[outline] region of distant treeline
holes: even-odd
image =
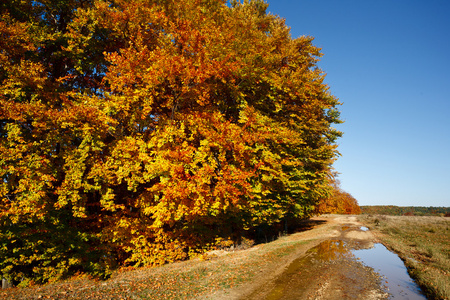
[[[438,215],[443,216],[450,216],[450,207],[427,207],[405,206],[394,206],[390,205],[388,206],[360,206],[362,214],[374,214],[397,215],[404,215],[427,216],[434,216]]]

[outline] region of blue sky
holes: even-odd
[[[307,35],[315,37],[314,44],[322,49],[323,56],[318,66],[327,74],[326,80],[332,94],[339,98],[343,104],[340,108],[344,124],[335,126],[345,134],[338,142],[342,155],[334,165],[339,174],[342,188],[353,195],[361,205],[438,206],[450,206],[450,4],[449,0],[379,0],[375,1],[357,0],[266,0],[269,5],[268,11],[286,19],[286,24],[291,27],[292,38]]]

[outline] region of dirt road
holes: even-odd
[[[377,273],[358,262],[351,251],[355,249],[362,249],[373,246],[375,239],[369,231],[363,231],[355,216],[334,216],[315,218],[304,222],[301,231],[280,238],[270,243],[256,245],[245,250],[233,251],[216,250],[211,252],[205,260],[197,259],[165,265],[160,267],[118,271],[108,280],[100,281],[83,277],[47,285],[4,290],[0,294],[0,299],[160,299],[259,299],[386,299],[388,295],[383,288],[383,283]]]
[[[363,265],[352,255],[351,250],[368,248],[372,247],[375,240],[374,236],[357,222],[356,217],[348,216],[334,216],[327,218],[314,218],[312,222],[321,222],[326,221],[326,223],[311,230],[291,235],[285,239],[300,239],[304,240],[315,239],[313,243],[309,243],[300,247],[297,252],[287,259],[275,269],[270,270],[246,286],[240,288],[232,294],[228,294],[228,298],[241,299],[266,299],[270,300],[279,299],[387,299],[388,295],[383,287],[382,280],[372,269]]]

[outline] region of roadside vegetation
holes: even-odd
[[[264,281],[271,276],[279,269],[319,242],[321,237],[328,232],[333,225],[320,221],[304,221],[297,229],[297,233],[279,238],[269,243],[264,243],[251,247],[243,245],[238,249],[234,248],[213,251],[196,259],[168,264],[162,266],[150,268],[143,267],[137,268],[125,268],[115,271],[109,279],[104,281],[86,276],[74,277],[69,280],[42,285],[38,285],[0,290],[0,299],[165,299],[227,299],[234,298],[242,292],[242,287],[251,283]]]
[[[450,299],[450,218],[425,216],[420,217],[416,216],[397,216],[375,215],[361,215],[358,219],[369,227],[377,238],[390,249],[396,252],[404,261],[412,278],[413,277],[430,299]]]

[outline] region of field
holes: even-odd
[[[360,215],[359,220],[367,225],[377,238],[390,249],[397,253],[404,261],[411,275],[426,293],[430,299],[450,299],[450,218],[423,216],[421,217],[413,216]]]

